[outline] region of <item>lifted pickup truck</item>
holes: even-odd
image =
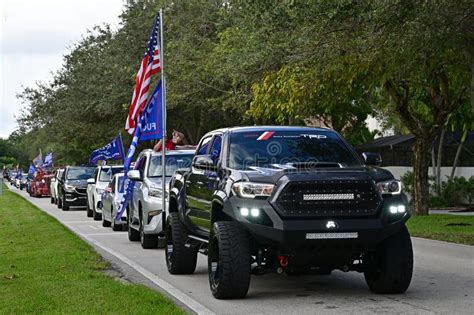
[[[207,254],[210,288],[214,296],[220,299],[245,297],[248,291],[251,273],[259,275],[271,272],[291,274],[328,274],[335,270],[363,272],[369,288],[376,293],[404,293],[411,282],[413,266],[412,244],[405,223],[410,217],[406,196],[402,192],[401,184],[391,173],[375,166],[381,160],[372,154],[365,154],[365,163],[339,134],[329,129],[302,127],[271,127],[241,127],[216,130],[205,135],[201,140],[190,168],[177,170],[170,183],[169,212],[166,228],[166,261],[169,272],[173,274],[194,273],[198,252]]]

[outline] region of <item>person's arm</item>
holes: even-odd
[[[153,148],[154,151],[159,152],[161,151],[162,147],[162,140],[159,140],[155,145]]]

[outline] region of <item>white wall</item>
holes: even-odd
[[[392,166],[383,168],[389,170],[393,174],[396,179],[401,179],[399,178],[409,171],[413,171],[413,167],[395,166]],[[474,167],[456,167],[455,177],[461,177],[469,178],[474,175]],[[441,167],[441,181],[447,181],[447,180],[451,173],[451,167]],[[434,177],[432,166],[429,169],[429,175]]]

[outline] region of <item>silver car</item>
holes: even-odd
[[[101,220],[101,210],[98,206],[101,201],[102,194],[107,186],[111,180],[113,175],[117,173],[123,172],[123,166],[119,165],[110,166],[109,164],[104,166],[98,166],[95,171],[93,177],[87,180],[87,217],[93,217],[94,220]]]
[[[145,150],[140,153],[133,170],[128,173],[129,178],[135,182],[132,199],[128,207],[128,236],[130,241],[136,241],[140,240],[143,248],[155,248],[158,244],[158,236],[163,236],[166,217],[166,208],[163,212],[162,203],[162,172],[161,153],[150,150]],[[191,167],[192,161],[195,151],[193,150],[174,150],[166,152],[166,188],[176,169],[186,167]]]
[[[124,227],[127,223],[126,212],[123,213],[120,224],[115,223],[115,217],[119,208],[120,208],[120,204],[123,194],[122,185],[124,173],[119,173],[114,175],[112,179],[106,188],[103,194],[101,203],[99,203],[102,211],[102,226],[107,227],[112,226],[113,231],[122,231]]]

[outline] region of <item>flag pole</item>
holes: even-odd
[[[163,9],[161,8],[159,13],[160,19],[160,57],[161,75],[162,91],[161,95],[162,111],[161,115],[162,117],[162,212],[166,214],[166,160],[165,156],[166,146],[166,88],[164,70],[164,51],[163,28]]]

